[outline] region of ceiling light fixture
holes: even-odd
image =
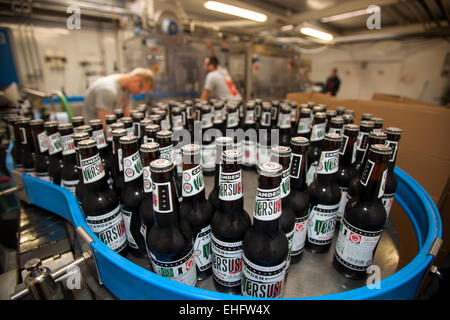
[[[204,3],[204,7],[210,10],[216,11],[248,19],[259,22],[264,22],[267,20],[267,16],[264,14],[234,6],[215,1],[207,1]]]
[[[335,21],[342,20],[358,16],[366,15],[370,13],[370,12],[367,11],[367,9],[360,9],[362,10],[358,10],[344,13],[332,16],[321,18],[320,21],[321,23],[325,23]]]
[[[307,27],[302,27],[300,30],[301,33],[312,37],[327,41],[330,41],[334,38],[332,34],[318,30],[313,28]]]

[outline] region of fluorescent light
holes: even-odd
[[[291,25],[286,25],[282,27],[281,26],[281,31],[290,31],[294,29],[294,27],[291,23]]]
[[[267,20],[267,16],[263,14],[249,10],[234,6],[215,1],[206,1],[204,4],[205,8],[216,11],[236,16],[248,19],[259,22],[264,22]]]
[[[363,9],[359,10],[348,12],[341,14],[336,15],[323,18],[319,19],[321,23],[325,23],[333,21],[341,20],[346,19],[353,17],[369,14],[370,13],[366,10],[368,9]]]
[[[329,33],[324,32],[319,30],[308,27],[302,27],[300,30],[301,33],[309,36],[317,38],[323,40],[330,41],[333,39],[333,35]]]

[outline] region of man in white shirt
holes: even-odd
[[[205,87],[202,93],[201,98],[204,102],[212,98],[231,101],[232,100],[241,100],[241,96],[233,83],[231,77],[226,69],[220,66],[218,60],[214,55],[204,59],[204,67],[207,74],[205,82]]]

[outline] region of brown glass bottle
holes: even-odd
[[[75,116],[73,117],[72,118],[72,122],[73,128],[75,128],[81,126],[85,124],[84,117],[82,116]]]
[[[233,293],[239,293],[240,291],[242,264],[242,241],[247,230],[251,224],[249,215],[243,208],[243,195],[242,172],[240,165],[242,156],[240,152],[235,150],[227,150],[222,153],[221,166],[221,172],[219,182],[219,207],[216,211],[211,222],[212,239],[211,243],[213,262],[213,276],[216,289],[222,292]]]
[[[308,192],[310,197],[310,201],[306,247],[309,250],[314,253],[323,253],[328,251],[333,239],[334,232],[337,213],[341,196],[339,187],[337,181],[337,174],[339,166],[339,151],[342,138],[338,134],[328,133],[325,136],[323,148],[317,169],[317,176],[314,182],[308,186]]]
[[[241,291],[242,295],[257,298],[278,298],[282,296],[285,281],[285,277],[289,248],[288,241],[281,227],[281,217],[284,213],[281,203],[280,190],[282,166],[274,162],[267,162],[258,166],[258,186],[256,192],[256,201],[253,214],[253,224],[247,231],[243,240],[243,253]]]
[[[125,130],[127,130],[127,135],[132,136],[130,135],[134,135],[133,119],[130,117],[123,117],[118,120],[123,123],[125,127]]]
[[[117,119],[120,119],[124,117],[124,112],[121,108],[117,108],[113,110],[113,112],[116,116]]]
[[[49,165],[48,167],[49,173],[53,180],[53,183],[59,185],[61,184],[62,160],[62,146],[60,137],[60,133],[58,131],[58,121],[48,121],[44,123],[44,128],[46,129],[48,140]]]
[[[96,140],[90,139],[79,141],[78,145],[80,156],[80,162],[84,186],[85,189],[81,201],[82,210],[85,215],[86,223],[98,238],[110,248],[115,251],[124,254],[127,246],[127,241],[125,227],[118,198],[116,194],[107,184],[105,172],[99,153],[96,146],[97,144]]]
[[[116,115],[112,114],[110,114],[105,116],[105,133],[106,141],[108,145],[108,152],[112,153],[112,132],[113,128],[110,126],[114,123],[116,123],[117,119]]]
[[[36,173],[34,159],[35,150],[34,145],[31,129],[30,122],[30,118],[21,118],[16,122],[19,129],[20,136],[20,141],[22,149],[21,158],[20,162],[23,167],[23,173],[35,177]]]
[[[291,145],[292,153],[290,169],[290,183],[291,189],[289,197],[287,199],[287,207],[291,207],[295,215],[295,224],[291,250],[291,265],[299,262],[303,254],[305,245],[307,228],[307,223],[309,211],[309,195],[307,191],[306,178],[306,155],[309,145],[309,139],[299,136],[291,138]]]
[[[366,152],[369,146],[368,144],[369,134],[372,130],[374,127],[374,123],[371,121],[367,121],[365,120],[360,122],[360,130],[358,134],[356,145],[357,150],[356,157],[355,167],[357,171],[360,171],[360,167],[363,165],[362,163],[364,155]]]
[[[331,119],[337,116],[337,112],[334,110],[330,110],[326,112],[327,119],[326,123],[327,123],[325,131],[326,132],[328,133],[330,128],[331,123]]]
[[[107,176],[108,182],[112,186],[111,173],[113,164],[112,153],[110,149],[108,148],[108,144],[106,140],[103,128],[102,121],[99,119],[95,119],[88,121],[92,129],[92,133],[91,138],[96,140],[98,149],[104,165]]]
[[[172,140],[172,131],[166,130],[162,130],[157,132],[156,137],[156,141],[160,146],[160,158],[171,160],[174,165],[176,164],[175,157],[175,152]],[[177,187],[177,193],[180,203],[182,202],[181,189],[181,183],[179,177],[178,171],[176,166],[174,166],[174,177]]]
[[[152,184],[150,167],[150,163],[155,160],[159,159],[160,155],[159,150],[159,144],[155,142],[150,142],[141,145],[140,150],[143,168],[143,193],[141,202],[139,208],[139,214],[141,221],[141,232],[144,238],[145,242],[146,250],[149,257],[147,242],[148,237],[148,233],[154,225],[153,210],[153,201]]]
[[[301,136],[310,139],[311,133],[311,124],[312,126],[311,119],[311,112],[312,112],[310,108],[301,108],[299,118],[297,122],[298,123],[297,128],[297,136]]]
[[[147,142],[156,142],[156,133],[159,131],[161,131],[160,126],[157,124],[150,124],[145,127],[145,130],[147,138]]]
[[[337,106],[336,108],[337,116],[341,116],[344,115],[344,114],[346,110],[346,108],[342,106]]]
[[[289,247],[286,265],[286,270],[288,270],[290,265],[290,253],[293,239],[295,223],[295,213],[292,207],[288,205],[291,194],[290,164],[291,160],[291,155],[292,151],[290,147],[280,146],[272,147],[272,151],[271,162],[279,163],[282,167],[282,171],[280,185],[280,194],[282,206],[282,213],[280,217],[281,229],[285,234],[288,241]]]
[[[182,147],[183,170],[182,181],[182,191],[183,201],[180,207],[180,218],[186,220],[190,226],[193,234],[194,242],[194,252],[197,271],[197,280],[206,280],[211,274],[212,257],[211,254],[211,223],[212,217],[215,211],[211,203],[206,200],[205,193],[205,187],[201,162],[201,146],[193,144],[189,144]]]
[[[113,136],[113,149],[112,149],[114,157],[114,165],[115,169],[112,171],[114,172],[113,177],[113,184],[112,186],[114,191],[120,196],[122,190],[124,185],[124,179],[123,168],[122,157],[123,159],[122,151],[120,143],[120,138],[127,135],[127,131],[122,128],[118,129],[114,129],[112,132]]]
[[[179,212],[180,205],[179,203],[173,174],[174,170],[174,166],[171,160],[165,159],[158,159],[151,162],[150,166],[153,189],[153,200],[154,224],[149,233],[147,243],[153,268],[156,273],[169,279],[189,285],[195,286],[197,281],[193,244],[193,238],[191,229],[185,220],[180,219]]]
[[[383,127],[384,119],[383,119],[379,117],[373,117],[372,120],[374,122],[374,126],[373,131],[381,131]]]
[[[290,143],[291,133],[291,122],[290,118],[291,108],[289,104],[284,103],[280,105],[279,118],[279,129],[280,145],[283,146],[289,147]]]
[[[309,149],[307,153],[307,175],[306,180],[308,187],[315,179],[318,165],[322,149],[323,140],[325,135],[326,119],[326,113],[320,112],[314,113],[314,118],[311,131],[310,144]]]
[[[220,174],[221,156],[223,151],[227,150],[232,149],[233,143],[232,138],[228,137],[219,137],[216,139],[215,166],[215,171],[214,186],[211,192],[208,197],[208,201],[209,201],[214,209],[217,210],[219,203],[218,195],[219,193],[219,184]]]
[[[402,133],[402,129],[395,127],[386,128],[387,137],[386,141],[386,145],[392,148],[392,154],[389,159],[388,168],[387,178],[384,193],[382,200],[386,210],[387,216],[389,216],[390,212],[394,199],[395,194],[397,187],[397,178],[394,172],[399,145],[399,143]]]
[[[381,144],[375,144],[370,147],[369,152],[369,157],[360,180],[361,186],[361,192],[357,200],[346,208],[339,230],[334,257],[333,264],[336,270],[347,278],[356,279],[362,279],[366,277],[367,268],[372,264],[376,248],[384,228],[387,216],[382,201],[388,168],[388,162],[392,152],[391,148]]]
[[[88,133],[84,131],[79,131],[81,132],[75,132],[73,135],[73,140],[75,148],[76,167],[77,169],[78,175],[78,179],[79,181],[75,188],[75,196],[79,205],[81,206],[82,201],[81,200],[83,196],[84,192],[84,185],[81,167],[80,158],[80,153],[78,145],[80,141],[86,140],[90,138],[89,133]]]
[[[42,119],[36,119],[30,121],[30,123],[32,134],[35,152],[35,157],[34,161],[35,167],[36,177],[45,181],[52,182],[52,178],[50,176],[48,172],[48,165],[49,161],[48,156],[48,140],[46,132],[44,127],[44,123]]]
[[[120,194],[121,211],[123,216],[127,237],[129,247],[132,254],[137,257],[142,257],[146,255],[146,250],[144,238],[141,232],[141,220],[139,214],[139,206],[143,196],[143,181],[142,177],[143,169],[138,144],[138,138],[135,136],[124,136],[119,139],[120,145],[122,152],[122,157],[124,184]]]
[[[79,176],[78,169],[76,163],[76,155],[75,146],[73,138],[73,125],[70,123],[66,123],[62,124],[59,124],[58,128],[62,145],[63,167],[61,174],[61,186],[67,189],[76,197],[76,187],[79,182]]]
[[[343,127],[344,123],[344,119],[340,116],[330,118],[329,125],[330,123],[328,131],[330,133],[336,133],[342,136],[344,130]]]
[[[148,138],[146,134],[145,127],[148,125],[152,124],[151,120],[149,119],[144,119],[140,121],[140,134],[139,145],[140,145],[144,144],[148,142]]]

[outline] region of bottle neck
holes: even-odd
[[[224,213],[231,214],[238,213],[243,210],[243,192],[242,177],[242,173],[241,169],[236,170],[231,172],[224,172],[222,164],[221,171],[219,181],[219,210]]]
[[[384,193],[385,185],[388,171],[386,162],[378,162],[368,159],[365,166],[361,176],[360,182],[361,186],[361,191],[360,196],[361,200],[374,200],[381,199]]]
[[[293,152],[292,155],[290,172],[291,186],[293,190],[306,191],[307,186],[306,181],[306,153],[297,153]]]
[[[341,157],[340,159],[341,163],[340,164],[341,166],[346,168],[351,166],[356,160],[356,148],[355,141],[356,143],[356,138],[355,136],[351,136],[343,135],[342,140],[340,153]]]
[[[97,152],[94,156],[83,159],[80,160],[82,181],[86,187],[86,190],[93,191],[102,191],[107,189],[108,187],[106,178],[105,169],[103,165],[99,154]]]
[[[157,181],[153,181],[153,206],[155,225],[160,228],[165,228],[169,227],[178,226],[178,217],[179,203],[174,184],[174,180],[169,178],[161,182]]]
[[[396,164],[397,153],[399,145],[399,141],[395,140],[386,140],[386,144],[387,146],[392,148],[392,154],[389,160],[388,165],[390,171],[392,171],[394,168]]]
[[[321,183],[328,183],[334,179],[338,171],[339,165],[339,149],[332,150],[322,150],[317,169],[317,180]]]
[[[203,202],[205,199],[205,187],[203,173],[201,165],[186,165],[183,169],[183,177],[182,190],[183,202],[188,202],[192,204]],[[192,168],[187,168],[190,166]]]
[[[273,235],[277,234],[280,229],[280,218],[282,213],[281,196],[280,187],[277,187],[269,189],[265,189],[258,187],[256,193],[256,198],[255,207],[253,215],[253,227],[255,231],[259,233],[263,233],[269,235]]]
[[[126,156],[124,155],[122,163],[123,165],[123,169],[124,181],[125,185],[129,184],[138,185],[142,185],[143,181],[142,179],[143,169],[140,155],[139,151],[133,150],[130,154]]]

